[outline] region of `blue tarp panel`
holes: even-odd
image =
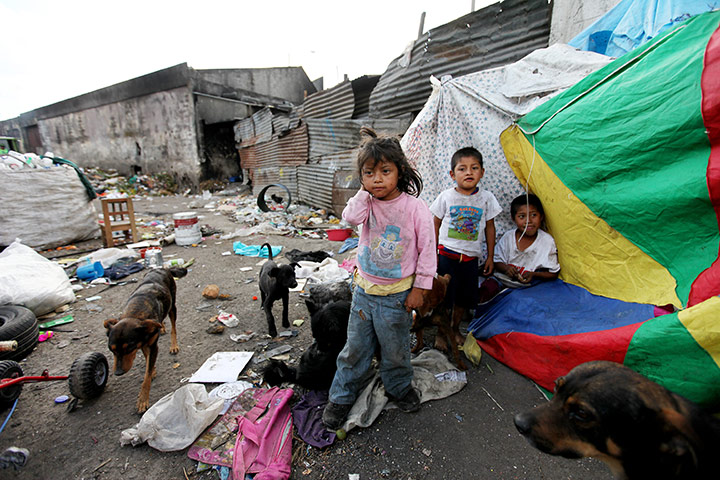
[[[570,41],[569,45],[581,50],[590,51],[614,57],[619,57],[643,44],[665,30],[691,17],[720,7],[720,1],[712,0],[622,0],[619,4],[585,30]]]

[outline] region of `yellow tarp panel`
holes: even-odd
[[[541,199],[546,213],[546,223],[557,244],[561,271],[560,278],[567,282],[584,288],[594,294],[625,301],[658,305],[672,304],[681,309],[682,305],[675,291],[677,283],[667,270],[589,210],[558,178],[534,149],[519,128],[513,124],[501,134],[501,143],[511,168],[524,186],[530,173],[529,190]]]
[[[685,310],[678,312],[678,319],[703,349],[712,357],[716,364],[720,367],[720,322],[720,297],[712,297],[704,301]]]

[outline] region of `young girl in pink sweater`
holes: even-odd
[[[362,225],[359,243],[358,267],[354,277],[354,289],[347,341],[337,360],[337,370],[329,394],[329,401],[323,413],[323,422],[328,429],[335,430],[342,426],[360,390],[367,380],[372,360],[378,347],[380,351],[379,372],[388,395],[402,411],[412,412],[419,410],[420,398],[412,386],[413,372],[410,362],[409,328],[412,322],[411,311],[422,306],[424,292],[431,289],[433,277],[436,271],[436,249],[432,215],[424,202],[417,198],[422,189],[422,179],[408,161],[397,138],[379,137],[371,130],[363,128],[362,133],[370,138],[361,145],[357,162],[362,187],[354,197],[349,200],[341,216],[351,224]]]

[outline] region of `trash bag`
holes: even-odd
[[[37,317],[46,314],[65,304],[75,301],[75,296],[68,277],[62,267],[42,256],[29,247],[16,240],[0,254],[0,305],[11,304],[24,306],[32,311]]]
[[[139,423],[132,427],[122,431],[120,441],[121,445],[131,444],[135,446],[147,441],[150,446],[160,451],[174,451],[181,450],[191,445],[204,429],[212,423],[222,410],[224,406],[224,400],[220,398],[210,398],[203,384],[190,383],[185,385],[160,399],[144,413]]]

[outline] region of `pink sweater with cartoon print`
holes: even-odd
[[[391,284],[415,274],[414,287],[430,290],[437,265],[435,238],[432,215],[424,201],[403,192],[394,200],[384,201],[374,198],[366,191],[360,190],[348,202],[342,214],[343,219],[354,225],[362,224],[358,248],[358,269],[361,276],[372,283],[379,285]]]

